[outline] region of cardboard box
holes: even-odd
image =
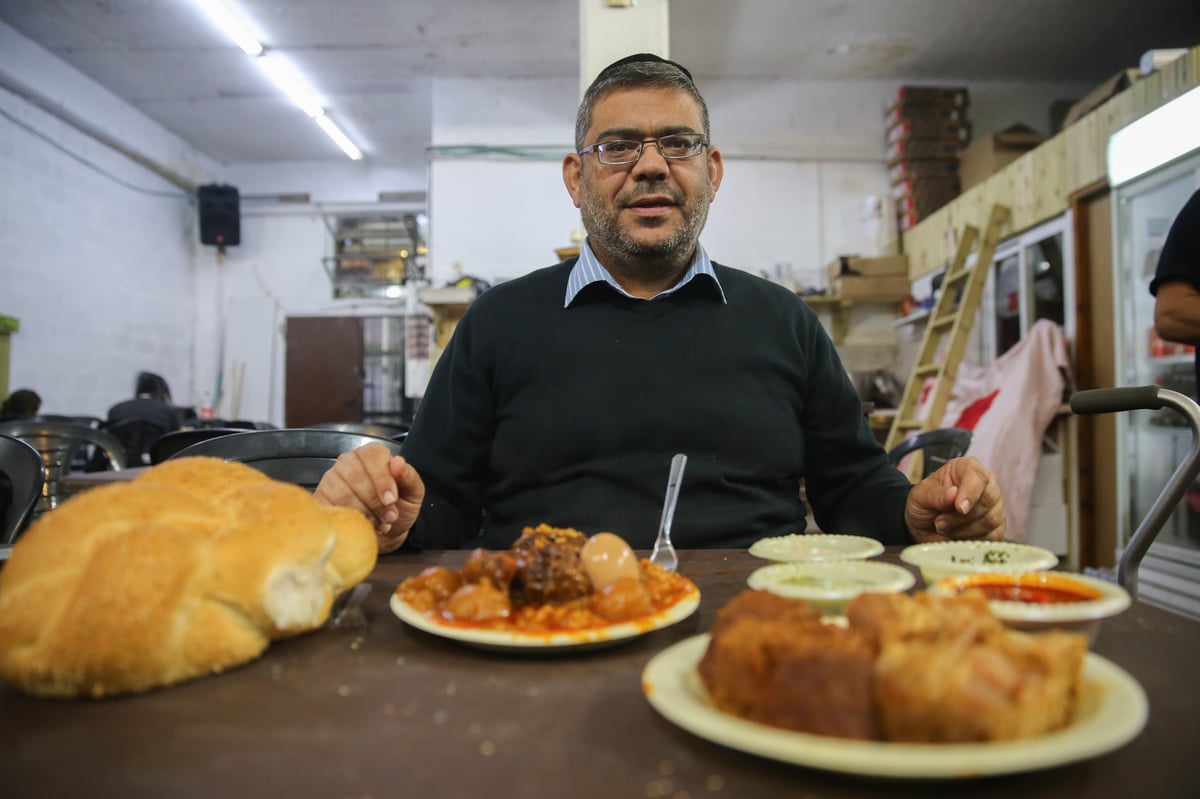
[[[961,192],[961,185],[957,176],[949,179],[928,179],[922,178],[902,180],[891,187],[891,195],[898,202],[907,197],[914,197],[931,200],[936,198],[948,201],[957,197]]]
[[[902,140],[888,144],[886,152],[886,160],[889,168],[902,161],[923,160],[941,160],[958,161],[962,145],[956,141]]]
[[[902,106],[898,105],[890,107],[885,113],[885,129],[889,130],[906,121],[922,124],[938,123],[943,124],[957,124],[965,126],[969,126],[964,108],[949,106]]]
[[[983,182],[990,176],[1042,143],[1046,139],[1043,135],[1029,127],[1021,124],[1015,124],[1004,130],[978,139],[963,151],[959,165],[960,180],[964,191]]]
[[[858,276],[848,275],[838,277],[831,282],[833,294],[843,299],[861,300],[900,301],[909,293],[909,283],[907,274],[899,275],[888,275]]]
[[[840,256],[829,263],[826,270],[831,285],[837,278],[846,276],[859,277],[889,277],[902,276],[907,281],[908,269],[908,259],[905,254],[874,257],[862,257],[851,255]]]
[[[926,141],[949,142],[962,147],[969,143],[971,136],[970,125],[959,122],[944,122],[937,120],[906,119],[888,130],[885,141],[890,144],[900,141],[922,140]]]
[[[1126,89],[1139,79],[1139,70],[1135,68],[1127,68],[1110,77],[1091,92],[1071,106],[1063,121],[1064,128],[1074,123],[1088,113],[1101,105],[1116,94]]]
[[[889,166],[889,178],[892,185],[896,185],[908,180],[940,179],[945,180],[959,180],[959,162],[957,158],[952,160],[933,159],[929,160],[905,160]]]
[[[966,87],[958,86],[900,86],[889,101],[887,107],[887,113],[891,113],[894,109],[906,109],[912,107],[929,107],[933,106],[965,109],[969,104],[969,93]]]
[[[918,220],[924,218],[954,199],[956,194],[941,195],[937,194],[920,194],[914,195],[908,194],[897,199],[896,206],[898,214],[915,214]]]

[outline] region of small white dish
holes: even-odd
[[[901,551],[900,556],[902,561],[919,568],[926,584],[931,585],[942,578],[967,574],[990,573],[1009,573],[1043,571],[1054,568],[1058,563],[1058,557],[1048,550],[1031,545],[999,541],[973,541],[951,541],[912,545]]]
[[[993,614],[1011,628],[1031,632],[1056,629],[1086,633],[1091,643],[1103,620],[1121,613],[1131,605],[1131,598],[1125,589],[1114,583],[1079,574],[1056,572],[1035,572],[1014,574],[977,574],[943,578],[927,588],[931,595],[954,595],[970,589],[981,590],[988,598],[988,604]]]
[[[911,572],[900,566],[876,561],[850,560],[800,563],[777,563],[755,569],[746,580],[750,588],[767,591],[786,597],[804,600],[827,616],[841,615],[849,602],[862,593],[899,593],[907,590],[915,584],[915,578]]]
[[[764,538],[756,542],[748,549],[751,555],[775,562],[810,562],[867,559],[881,554],[884,550],[883,544],[876,540],[861,536],[833,534],[793,534]]]

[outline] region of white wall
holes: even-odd
[[[43,399],[42,412],[104,417],[109,406],[133,395],[135,374],[143,368],[163,374],[177,398],[191,395],[191,350],[194,310],[191,299],[191,265],[194,209],[181,190],[9,92],[0,89],[0,242],[0,314],[19,318],[20,330],[11,337],[10,389],[32,387]]]

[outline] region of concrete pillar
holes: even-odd
[[[580,18],[581,96],[591,82],[605,66],[627,55],[646,51],[669,59],[669,0],[580,0]]]

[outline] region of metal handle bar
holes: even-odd
[[[1181,413],[1189,423],[1192,431],[1192,447],[1187,457],[1179,464],[1122,552],[1118,565],[1118,583],[1124,587],[1133,598],[1137,599],[1137,570],[1141,561],[1173,510],[1183,499],[1189,487],[1200,473],[1200,405],[1186,395],[1156,386],[1094,389],[1074,393],[1070,398],[1070,407],[1075,414],[1090,414],[1116,412],[1141,409],[1152,410],[1169,407]]]

